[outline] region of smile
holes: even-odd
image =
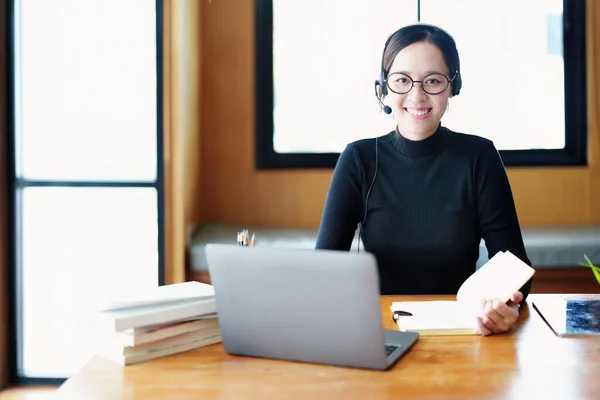
[[[416,118],[420,119],[425,118],[431,113],[432,109],[433,108],[404,108],[405,111],[410,115],[415,118]]]

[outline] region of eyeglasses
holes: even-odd
[[[386,80],[387,87],[393,92],[399,94],[406,94],[413,88],[415,83],[420,83],[424,92],[431,95],[436,95],[445,91],[453,80],[456,78],[456,73],[452,79],[441,73],[435,73],[427,75],[421,81],[413,80],[409,75],[402,73],[391,73]]]

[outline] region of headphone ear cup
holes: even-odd
[[[453,96],[455,96],[459,94],[462,86],[462,82],[460,73],[457,73],[455,80],[452,83],[452,92]]]
[[[382,86],[381,80],[376,80],[375,83],[375,95],[381,100],[386,94],[387,96],[387,91],[384,90],[386,89],[383,84]]]
[[[379,86],[381,91],[381,95],[384,96],[388,95],[387,94],[387,86],[384,78],[383,73],[382,73],[378,82],[379,82]]]

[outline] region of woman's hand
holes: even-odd
[[[511,298],[507,303],[503,303],[500,299],[496,298],[489,300],[482,300],[481,307],[481,312],[477,319],[479,331],[484,337],[492,334],[505,332],[510,330],[516,321],[519,315],[519,304],[523,299],[523,294],[519,291],[512,294]]]

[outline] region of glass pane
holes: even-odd
[[[460,95],[450,100],[449,109],[442,122],[449,128],[490,138],[499,149],[561,149],[565,146],[564,95],[564,65],[562,55],[562,0],[512,0],[497,2],[488,2],[477,0],[421,0],[421,18],[423,22],[437,24],[450,32],[456,40],[461,59],[463,85]]]
[[[28,179],[78,180],[152,180],[156,178],[157,138],[156,13],[154,0],[21,0],[17,2],[17,59],[17,128],[19,143],[19,176]]]
[[[359,1],[337,0],[307,0],[301,1],[273,0],[274,146],[275,151],[282,153],[289,152],[340,152],[349,141],[380,135],[394,128],[393,119],[382,112],[374,92],[374,81],[378,78],[381,62],[381,53],[388,35],[403,25],[417,22],[417,2],[410,0],[379,0]]]
[[[119,293],[130,293],[158,285],[158,247],[157,194],[154,188],[27,188],[22,191],[22,263],[20,290],[20,373],[25,376],[65,378],[79,370],[94,352],[100,332],[89,321],[90,311]]]
[[[372,85],[379,74],[383,45],[388,35],[405,24],[416,23],[417,1],[380,0],[365,2],[344,0],[293,2],[285,0],[273,0],[274,124],[274,147],[276,152],[341,152],[350,141],[384,134],[395,127],[393,119],[381,112]],[[562,53],[562,0],[545,0],[490,2],[475,0],[422,0],[420,4],[421,22],[439,25],[450,32],[456,39],[461,59],[463,86],[460,95],[450,100],[449,108],[442,122],[453,130],[487,137],[493,140],[499,149],[562,149],[565,143],[564,68]]]

